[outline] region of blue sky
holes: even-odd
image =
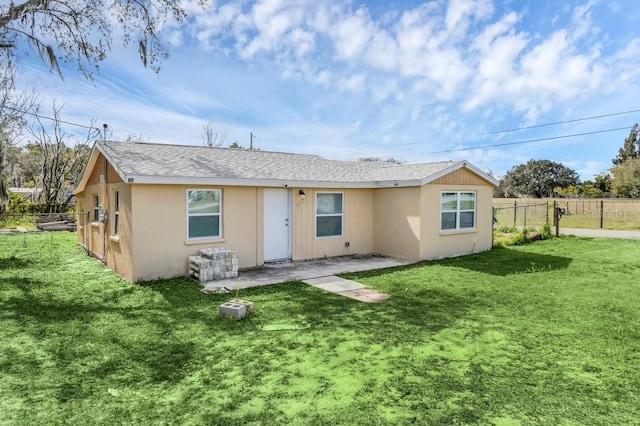
[[[636,96],[640,91],[640,36],[636,36],[640,11],[633,0],[547,1],[454,0],[450,1],[377,1],[274,0],[213,2],[204,10],[191,0],[183,2],[192,17],[183,24],[168,23],[163,35],[172,52],[158,76],[141,65],[135,48],[123,49],[117,42],[94,81],[87,81],[70,65],[64,65],[64,81],[31,57],[21,63],[20,81],[39,90],[45,114],[53,98],[64,103],[63,119],[79,123],[108,123],[111,139],[123,139],[130,134],[141,134],[153,143],[202,144],[204,123],[210,120],[227,132],[225,146],[235,141],[246,146],[253,131],[258,149],[306,153],[347,160],[375,156],[413,162],[466,159],[500,177],[513,166],[532,159],[551,159],[576,169],[584,180],[608,168],[629,130],[622,130],[579,137],[465,151],[460,149],[633,126],[640,118],[638,113],[502,133],[489,132],[640,109]]]

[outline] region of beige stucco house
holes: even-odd
[[[240,268],[248,268],[283,259],[300,260],[345,255],[374,253],[412,260],[440,258],[490,250],[492,242],[492,192],[497,180],[467,162],[459,161],[401,165],[330,160],[314,155],[179,145],[101,141],[96,143],[76,191],[79,212],[78,241],[90,253],[129,281],[187,275],[187,257],[206,247],[223,247],[237,252]]]

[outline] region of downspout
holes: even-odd
[[[261,241],[258,237],[258,218],[260,213],[258,210],[259,207],[258,202],[258,188],[256,185],[256,220],[254,220],[254,221],[256,228],[256,239],[255,237],[256,243],[256,256],[255,265],[258,266],[258,241]],[[264,245],[264,240],[262,243],[263,247]],[[264,212],[264,207],[262,209]]]
[[[83,223],[83,241],[87,255],[90,255],[91,251],[89,239],[90,239],[91,232],[90,227],[90,212],[88,211],[86,212],[82,212],[80,213],[84,216]],[[89,232],[87,232],[87,228],[89,228]]]

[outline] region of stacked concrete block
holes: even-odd
[[[208,248],[200,250],[200,256],[189,256],[189,275],[197,279],[202,283],[215,280],[234,278],[238,276],[238,263],[237,254],[233,251],[226,250],[223,248]]]
[[[224,303],[219,306],[220,314],[223,318],[243,319],[247,315],[254,310],[254,303],[246,300],[238,299],[233,299],[228,302]]]
[[[220,315],[224,318],[241,319],[245,317],[247,313],[247,306],[243,304],[237,303],[231,301],[223,304],[219,306]]]

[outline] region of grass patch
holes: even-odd
[[[640,302],[640,241],[565,237],[458,258],[381,271],[352,274],[347,276],[392,296],[385,304],[367,305],[296,282],[242,291],[241,296],[256,303],[256,310],[243,322],[219,319],[217,307],[230,296],[201,294],[197,284],[177,278],[130,286],[74,245],[74,235],[67,232],[0,236],[0,372],[0,424],[131,424],[138,423],[201,424],[543,424],[637,424],[640,417],[640,375],[640,319],[636,313]]]
[[[13,230],[20,228],[26,230],[34,230],[37,228],[36,223],[37,217],[34,215],[20,215],[4,214],[0,214],[0,229],[4,229]]]

